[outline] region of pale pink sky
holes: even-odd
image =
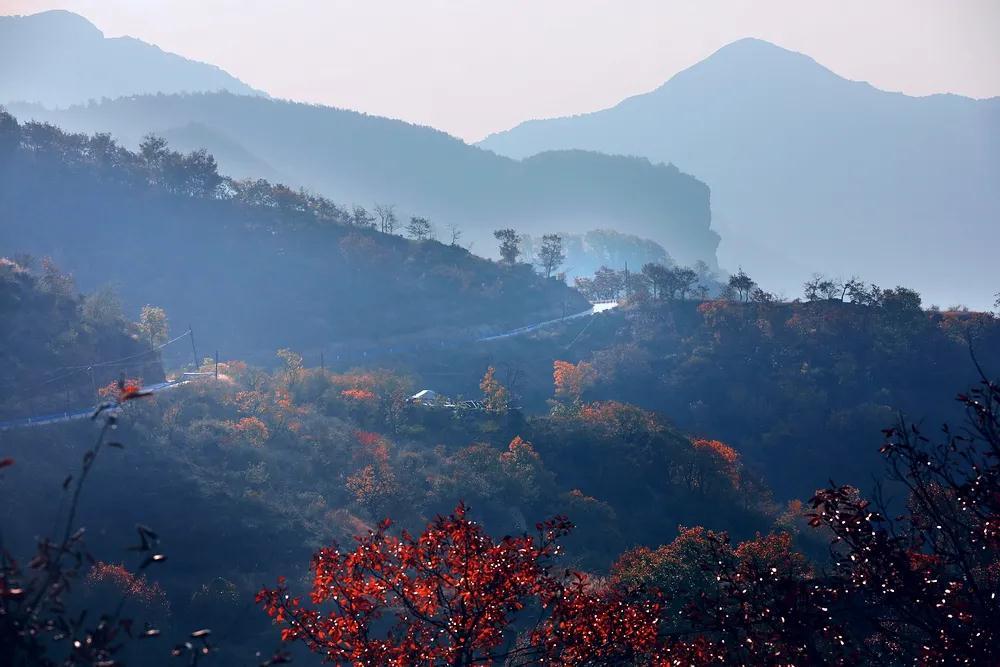
[[[471,141],[529,118],[557,116],[605,108],[630,95],[648,91],[726,43],[751,35],[806,53],[847,78],[869,81],[880,88],[921,95],[948,91],[979,98],[1000,95],[1000,0],[451,0],[109,0],[0,0],[0,14],[26,14],[59,7],[85,15],[109,36],[132,35],[183,56],[216,64],[252,85],[279,97],[345,107],[431,125]]]

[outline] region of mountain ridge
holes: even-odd
[[[991,259],[985,247],[1000,240],[989,222],[1000,217],[1000,202],[995,186],[1000,180],[1000,97],[977,100],[954,95],[918,97],[880,90],[868,83],[846,80],[807,56],[756,40],[743,40],[676,75],[652,92],[628,98],[610,109],[579,116],[530,121],[480,142],[479,146],[516,159],[542,151],[579,148],[673,164],[709,183],[713,193],[713,224],[722,233],[719,261],[730,269],[741,265],[771,289],[795,294],[811,272],[866,276],[880,282],[910,284],[924,291],[931,303],[951,304],[960,301],[982,308],[993,302],[988,287],[965,287],[955,267],[973,266],[980,272],[988,271]],[[788,258],[784,263],[765,258],[776,253]],[[785,271],[792,263],[805,267],[805,271]]]
[[[534,117],[523,120],[505,129],[491,132],[478,141],[470,142],[477,146],[488,143],[492,138],[512,131],[522,126],[540,122],[565,119],[578,119],[618,108],[632,100],[653,95],[660,91],[676,78],[721,54],[743,48],[747,45],[763,45],[775,51],[799,57],[820,69],[844,81],[864,85],[882,93],[901,96],[912,99],[951,98],[974,101],[1000,101],[1000,95],[985,97],[974,97],[952,92],[937,92],[924,95],[914,95],[909,93],[881,88],[866,80],[852,79],[837,73],[807,54],[787,48],[761,38],[749,36],[728,43],[717,49],[704,59],[667,77],[663,82],[647,90],[631,94],[612,104],[591,110],[557,116]]]
[[[186,58],[139,39],[128,36],[109,38],[95,25],[83,16],[64,10],[51,10],[35,14],[0,16],[0,100],[7,102],[26,101],[58,108],[102,98],[153,92],[189,92],[224,90],[239,94],[267,96],[264,92],[253,88],[218,66]],[[94,71],[102,72],[100,78],[93,75]]]
[[[648,159],[607,156],[591,151],[554,151],[525,162],[511,160],[473,146],[433,128],[332,107],[225,93],[199,93],[182,95],[142,95],[55,110],[15,104],[8,108],[20,118],[52,123],[72,132],[111,132],[121,143],[134,148],[148,131],[178,139],[182,127],[204,128],[192,143],[174,145],[184,151],[206,148],[215,155],[224,171],[236,178],[258,178],[260,164],[265,164],[288,185],[305,188],[337,200],[369,207],[376,202],[396,204],[402,221],[413,215],[430,217],[440,235],[452,224],[463,230],[462,243],[474,243],[477,253],[489,255],[495,245],[492,233],[497,227],[512,227],[525,234],[582,233],[593,229],[612,228],[660,243],[679,262],[692,264],[700,259],[714,267],[718,236],[711,228],[710,191],[704,183],[672,166],[652,164]],[[237,153],[254,159],[231,159]]]

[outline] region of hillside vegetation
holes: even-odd
[[[102,387],[122,376],[143,378],[148,384],[164,380],[158,354],[152,351],[141,327],[126,320],[116,296],[106,290],[84,296],[78,294],[71,277],[62,273],[49,261],[35,268],[37,273],[11,259],[0,257],[0,367],[0,421],[22,416],[34,416],[86,407],[96,401],[95,388]],[[127,362],[104,365],[96,362],[127,358]]]
[[[166,637],[182,637],[195,628],[210,627],[219,665],[241,665],[274,647],[273,627],[252,603],[262,583],[303,567],[310,550],[335,539],[348,545],[387,515],[414,532],[464,498],[489,534],[518,534],[529,531],[537,518],[566,513],[576,526],[564,542],[569,552],[562,565],[606,574],[619,552],[639,544],[652,547],[674,538],[677,524],[710,523],[745,539],[770,528],[782,510],[769,502],[767,490],[745,472],[737,452],[719,442],[693,441],[652,413],[614,401],[580,404],[556,384],[557,410],[530,417],[508,408],[508,395],[491,368],[479,367],[487,410],[451,411],[412,405],[406,401],[416,386],[412,378],[384,369],[357,369],[339,373],[307,366],[296,352],[280,350],[280,368],[271,373],[234,360],[222,361],[218,374],[163,394],[125,402],[114,418],[116,448],[104,448],[85,484],[78,520],[87,527],[87,550],[97,561],[75,580],[67,614],[89,608],[93,619],[123,598],[125,613],[140,626],[148,620]],[[95,435],[94,421],[85,420],[71,424],[4,432],[0,479],[4,548],[13,554],[28,554],[40,528],[66,520],[53,496],[77,482],[74,460],[94,461],[87,451]],[[4,353],[20,367],[90,358],[91,350],[37,355],[36,342],[15,336]],[[144,554],[128,550],[137,524],[155,533],[157,547],[168,557],[161,567],[136,568]],[[131,647],[118,657],[130,664],[169,664],[168,645],[149,642]],[[11,267],[25,301],[51,299],[45,279]],[[91,331],[86,307],[66,308],[61,320],[67,331]],[[38,309],[24,306],[5,313],[13,330],[22,331],[34,324]],[[11,578],[0,557],[0,585]],[[123,335],[97,328],[99,340]],[[63,645],[53,640],[48,649],[57,655]],[[146,374],[155,380],[156,356]],[[9,627],[0,616],[0,636]]]
[[[737,447],[754,470],[769,482],[778,499],[805,498],[830,479],[867,489],[882,465],[877,446],[878,433],[903,414],[930,429],[962,418],[958,404],[952,401],[953,387],[974,384],[979,376],[972,353],[989,376],[1000,370],[1000,319],[990,312],[924,310],[919,293],[902,287],[883,289],[853,281],[857,291],[841,300],[841,289],[831,298],[819,294],[807,301],[780,302],[758,289],[761,301],[743,300],[735,294],[709,299],[654,298],[647,294],[615,310],[596,316],[592,322],[572,322],[524,337],[442,354],[396,355],[390,362],[426,379],[432,388],[451,394],[469,394],[475,389],[475,374],[443,372],[490,363],[504,369],[526,410],[546,409],[553,361],[590,362],[596,381],[584,391],[585,398],[623,400],[661,413],[686,432],[719,438]],[[643,276],[631,276],[635,288]]]
[[[174,323],[196,325],[206,349],[270,359],[274,348],[288,346],[317,352],[340,345],[388,346],[414,332],[438,345],[586,309],[587,301],[562,283],[540,277],[526,264],[507,266],[479,258],[460,247],[430,240],[414,241],[375,230],[373,217],[362,211],[348,211],[327,200],[257,180],[235,181],[219,176],[214,158],[203,151],[181,156],[153,139],[139,153],[127,152],[106,135],[70,135],[50,126],[17,122],[11,115],[0,115],[0,209],[5,222],[0,228],[0,248],[5,254],[28,253],[51,257],[85,289],[112,284],[131,314],[148,302],[166,309]]]
[[[342,109],[222,93],[183,95],[142,95],[51,111],[29,105],[10,105],[20,118],[47,121],[74,132],[108,132],[125,146],[136,148],[145,134],[151,131],[167,137],[181,150],[209,149],[227,174],[239,178],[263,177],[310,190],[339,201],[372,208],[375,203],[394,204],[404,219],[415,214],[431,218],[439,238],[447,238],[452,225],[462,232],[462,243],[483,256],[494,256],[492,232],[496,227],[512,227],[525,234],[576,233],[607,228],[658,241],[673,258],[688,264],[701,259],[714,267],[719,236],[710,229],[709,187],[674,167],[637,158],[613,157],[585,151],[556,151],[518,162],[471,146],[440,131]]]

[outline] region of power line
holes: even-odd
[[[94,368],[119,365],[123,362],[142,357],[156,352],[192,334],[190,327],[188,330],[176,337],[148,350],[121,358],[107,361],[78,366],[69,366],[61,367],[61,369],[65,369],[88,370]]]
[[[137,359],[155,354],[159,351],[191,334],[190,328],[182,334],[155,347],[142,352],[115,359],[91,363],[86,365],[57,367],[54,371],[68,371],[28,386],[19,388],[20,393],[29,393],[35,390],[53,383],[76,375],[81,373],[90,372],[98,368],[111,368],[131,365]]]

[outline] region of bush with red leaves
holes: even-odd
[[[263,588],[256,599],[282,629],[282,640],[302,643],[331,662],[365,665],[466,665],[495,663],[588,665],[621,664],[668,664],[668,658],[692,655],[698,647],[667,647],[657,631],[659,606],[655,599],[633,602],[615,589],[597,586],[581,573],[553,573],[558,540],[569,532],[572,525],[562,516],[537,525],[537,535],[491,539],[478,524],[468,519],[466,505],[460,504],[450,516],[436,518],[419,537],[403,532],[398,537],[388,532],[390,522],[386,520],[348,552],[332,547],[322,549],[313,556],[312,607],[290,593],[282,579],[276,588]]]

